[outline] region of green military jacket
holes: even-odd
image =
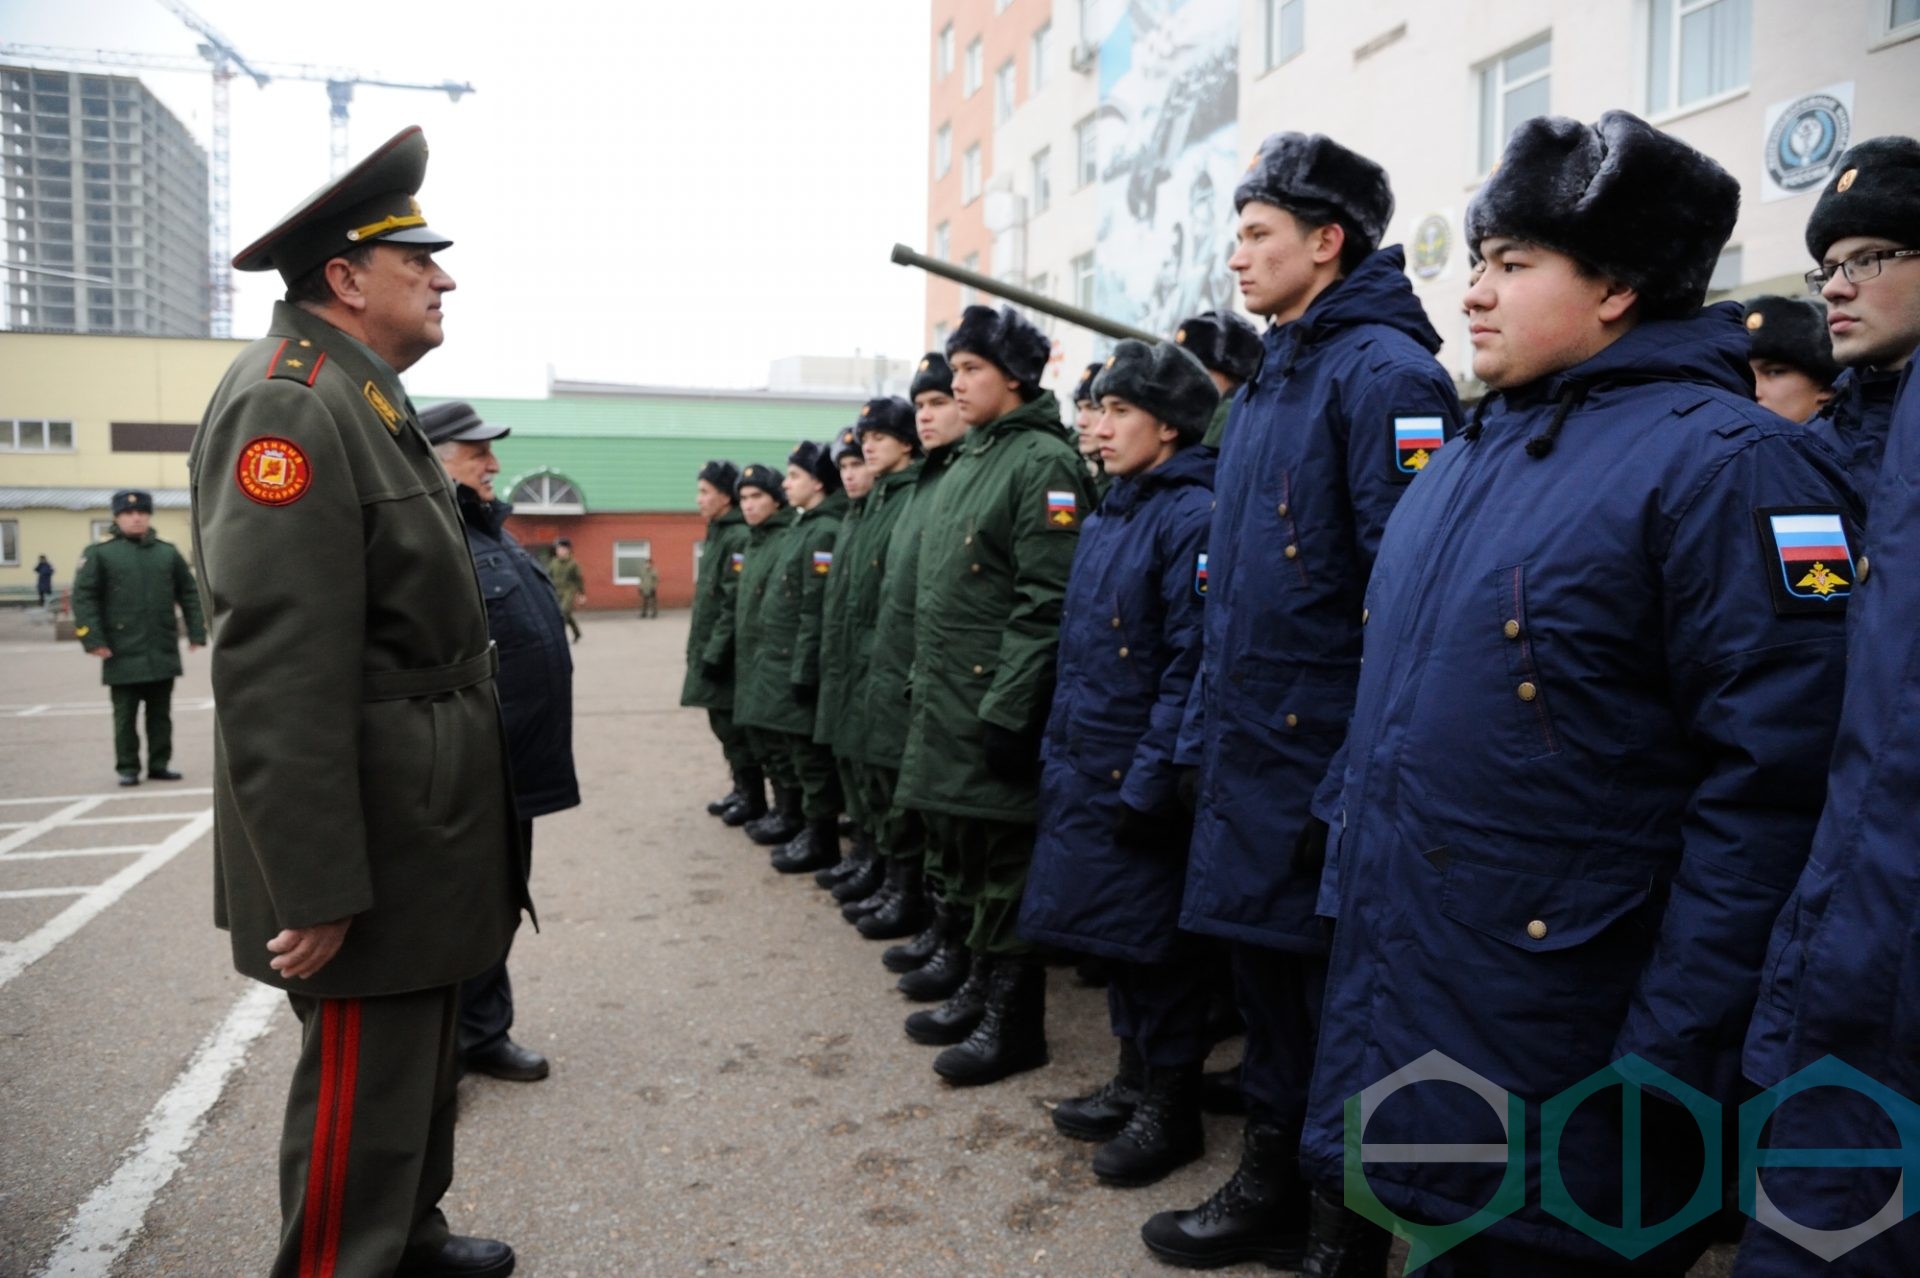
[[[813,741],[831,748],[845,718],[857,637],[851,629],[850,595],[863,575],[859,544],[871,495],[850,500],[835,543],[834,558],[826,579],[821,612],[820,673]]]
[[[911,691],[912,712],[896,798],[902,807],[1017,823],[1036,820],[1037,788],[998,779],[985,768],[984,723],[1037,738],[1050,708],[1063,599],[1081,522],[1092,507],[1092,490],[1082,458],[1061,434],[1057,404],[1049,391],[963,438],[959,457],[933,497],[919,557]]]
[[[834,688],[823,676],[820,722],[815,738],[845,757],[859,759],[865,752],[867,686],[874,657],[878,620],[892,534],[909,505],[925,463],[917,459],[895,473],[879,478],[865,501],[865,509],[850,535],[844,525],[834,571],[842,576],[844,604],[835,612],[831,578],[827,617],[829,645],[837,640],[845,654],[844,668]],[[897,751],[887,762],[887,767],[898,767]]]
[[[561,559],[556,555],[549,559],[545,566],[552,581],[563,612],[571,613],[579,596],[585,593],[586,584],[583,571],[577,558]]]
[[[102,662],[102,683],[109,685],[145,683],[174,679],[182,674],[176,604],[186,620],[189,642],[198,645],[207,643],[201,600],[189,565],[172,544],[158,538],[151,530],[136,540],[114,529],[109,540],[90,545],[84,550],[71,592],[76,637],[87,652],[107,647],[113,654]]]
[[[514,818],[487,620],[453,491],[393,370],[367,347],[300,307],[281,302],[266,336],[241,352],[213,395],[190,451],[195,566],[212,618],[211,674],[215,698],[214,827],[216,923],[230,931],[237,970],[266,983],[321,997],[375,996],[450,985],[490,967],[505,950],[527,898],[525,853]],[[270,969],[266,944],[279,930],[353,918],[339,954],[313,978],[289,982]]]
[[[1203,444],[1216,450],[1221,449],[1233,409],[1233,394],[1230,393],[1222,396],[1202,440]]]
[[[911,707],[908,690],[914,648],[918,566],[922,537],[935,490],[960,454],[959,443],[932,449],[924,458],[901,473],[906,480],[878,495],[893,519],[881,556],[882,568],[875,595],[873,632],[866,678],[858,691],[860,710],[854,734],[858,759],[871,766],[898,770],[906,743]]]
[[[791,655],[790,637],[777,654],[768,641],[765,620],[770,601],[780,590],[785,557],[793,532],[793,509],[784,506],[758,526],[750,527],[732,606],[734,718],[741,726],[764,727],[759,719],[772,716],[765,702],[792,702],[786,671]]]
[[[821,678],[822,613],[838,535],[850,502],[843,492],[833,492],[811,510],[792,510],[789,536],[783,541],[761,611],[762,656],[742,677],[742,687],[736,702],[736,719],[747,726],[812,738],[817,716],[817,704],[804,704],[792,695],[796,685],[819,689]]]
[[[735,509],[710,522],[698,567],[687,648],[687,664],[680,705],[731,711],[734,698],[734,607],[750,531],[743,516]],[[724,674],[719,680],[709,679],[703,669],[709,665],[722,668]]]

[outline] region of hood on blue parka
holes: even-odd
[[[1299,333],[1293,356],[1343,329],[1368,324],[1386,325],[1403,333],[1430,352],[1438,352],[1443,344],[1406,276],[1404,249],[1396,244],[1369,254],[1350,274],[1319,295],[1299,320],[1269,330],[1270,334],[1293,330]]]
[[[1213,450],[1197,445],[1190,445],[1179,450],[1157,467],[1140,475],[1117,480],[1102,501],[1098,513],[1101,518],[1129,519],[1159,489],[1195,485],[1212,489],[1218,455]]]

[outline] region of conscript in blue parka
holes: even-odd
[[[1521,1178],[1512,1211],[1432,1260],[1422,1277],[1625,1272],[1680,1277],[1705,1244],[1702,1224],[1653,1247],[1644,1230],[1609,1234],[1605,1221],[1667,1222],[1689,1203],[1716,1212],[1721,1188],[1705,1175],[1695,1117],[1668,1096],[1712,1111],[1739,1097],[1737,1066],[1772,923],[1804,865],[1822,804],[1844,670],[1845,609],[1856,578],[1852,494],[1841,462],[1806,431],[1755,405],[1740,307],[1702,307],[1709,276],[1738,213],[1738,183],[1715,162],[1629,114],[1609,111],[1595,125],[1549,116],[1522,123],[1465,217],[1474,278],[1465,298],[1476,373],[1492,390],[1401,503],[1382,543],[1368,590],[1365,654],[1334,812],[1338,911],[1303,1157],[1320,1197],[1333,1199],[1350,1171],[1400,1220],[1461,1220],[1493,1201],[1511,1165]],[[1505,1142],[1486,1097],[1458,1084],[1407,1083],[1433,1067],[1464,1067],[1514,1099],[1525,1155],[1510,1162],[1347,1162],[1348,1140],[1399,1147]],[[1654,1073],[1629,1107],[1617,1080],[1544,1133],[1542,1105],[1629,1056]],[[1543,1207],[1542,1148],[1555,1136],[1560,1191],[1593,1220],[1581,1229]],[[1623,1205],[1622,1110],[1643,1112],[1638,1204]],[[1360,1131],[1348,1133],[1349,1099],[1380,1083],[1387,1094]],[[1410,1268],[1436,1251],[1416,1236]]]

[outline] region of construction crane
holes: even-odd
[[[318,82],[326,84],[330,105],[330,174],[337,176],[344,170],[347,156],[350,105],[356,86],[445,92],[453,102],[476,89],[466,82],[416,83],[366,76],[349,69],[299,64],[257,62],[243,57],[224,38],[175,0],[160,0],[205,38],[197,56],[136,53],[21,44],[0,44],[0,59],[191,73],[211,71],[213,83],[212,142],[210,165],[210,208],[209,269],[212,335],[231,337],[233,291],[230,266],[230,83],[242,73],[262,87],[275,80]]]

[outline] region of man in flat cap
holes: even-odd
[[[150,531],[154,500],[149,492],[125,489],[112,496],[113,529],[108,539],[85,547],[71,592],[76,637],[88,653],[102,659],[102,682],[110,688],[114,720],[115,766],[121,787],[139,785],[141,778],[137,714],[145,706],[147,738],[147,776],[153,780],[180,780],[181,774],[171,769],[172,731],[170,708],[173,681],[182,674],[176,609],[186,620],[190,645],[195,651],[207,643],[201,600],[188,564],[175,547]]]
[[[1805,298],[1764,295],[1748,300],[1744,323],[1749,335],[1748,361],[1755,377],[1755,401],[1793,422],[1808,422],[1832,398],[1834,381],[1841,371],[1833,358],[1824,308]]]
[[[420,130],[411,127],[301,205],[235,259],[237,269],[279,271],[289,287],[264,336],[241,352],[214,394],[190,451],[196,570],[211,612],[215,704],[215,922],[230,931],[236,968],[288,993],[303,1030],[281,1141],[282,1242],[272,1273],[507,1275],[514,1252],[498,1241],[452,1236],[438,1205],[452,1180],[460,983],[499,962],[529,901],[483,603],[451,485],[421,428],[399,375],[442,342],[441,300],[455,286],[433,255],[451,241],[426,226],[416,200],[428,157]]]
[[[510,434],[509,427],[487,422],[464,400],[433,405],[420,414],[421,425],[452,482],[486,610],[489,635],[500,657],[496,680],[509,751],[513,804],[530,862],[534,819],[580,805],[572,748],[572,663],[563,619],[549,576],[504,526],[513,506],[496,498],[494,479],[501,467],[492,444]],[[515,1012],[505,953],[494,966],[462,983],[460,998],[460,1050],[463,1069],[511,1081],[534,1081],[548,1076],[548,1058],[510,1038]]]

